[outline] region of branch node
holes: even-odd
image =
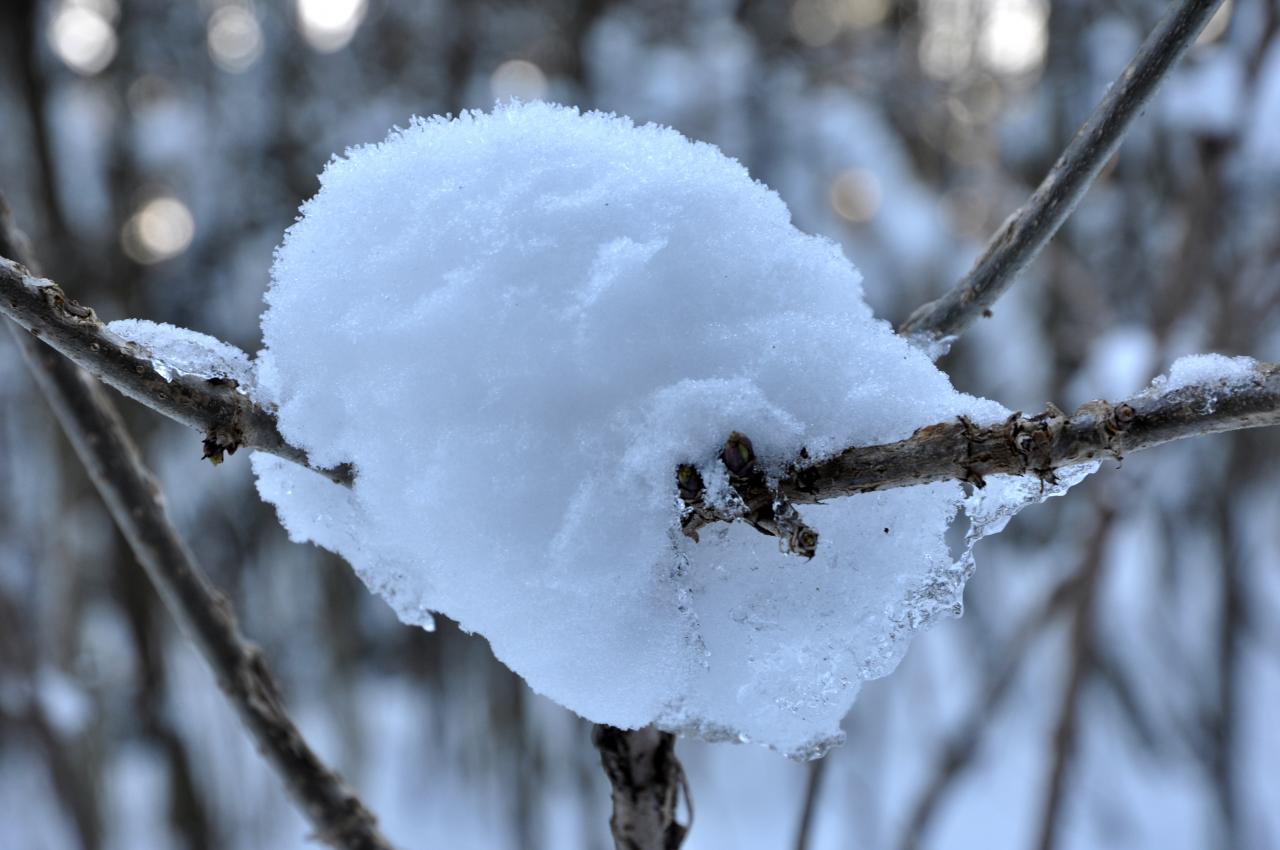
[[[746,478],[754,471],[756,459],[752,443],[747,436],[734,430],[729,436],[721,453],[721,458],[730,474],[731,478]]]

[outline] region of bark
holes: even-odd
[[[1057,469],[1100,458],[1122,456],[1186,437],[1280,424],[1280,365],[1258,363],[1248,381],[1215,380],[1163,393],[1148,391],[1118,403],[1091,401],[1069,416],[1052,406],[1033,417],[1015,414],[1002,422],[981,426],[964,418],[923,427],[906,439],[888,444],[850,448],[824,460],[810,461],[802,456],[777,482],[762,474],[729,476],[742,503],[732,508],[711,507],[703,501],[700,480],[690,481],[689,467],[680,467],[678,483],[684,504],[683,531],[696,540],[700,529],[715,522],[743,519],[761,531],[779,535],[792,553],[810,555],[817,539],[804,539],[799,547],[784,534],[769,530],[779,505],[814,504],[842,496],[952,479],[984,486],[986,477],[997,474],[1032,475],[1052,484]],[[726,449],[742,436],[732,435]]]
[[[83,369],[131,398],[203,434],[205,455],[215,462],[243,447],[267,452],[313,469],[304,451],[288,443],[280,433],[274,412],[252,401],[233,380],[177,375],[169,380],[157,370],[148,351],[109,332],[92,309],[73,301],[57,284],[35,276],[19,264],[0,255],[0,311]],[[351,484],[353,471],[345,466],[333,469],[316,469],[337,483]]]
[[[691,824],[680,824],[677,820],[678,799],[682,791],[691,810],[684,771],[674,752],[675,735],[650,726],[635,730],[623,730],[604,725],[595,725],[591,738],[599,751],[605,772],[611,783],[613,810],[610,825],[617,850],[679,850]]]

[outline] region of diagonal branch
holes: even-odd
[[[1008,289],[1016,275],[1028,265],[1067,219],[1104,166],[1118,148],[1131,123],[1181,56],[1189,49],[1222,0],[1177,0],[1142,44],[1138,52],[1049,171],[1030,199],[1001,226],[966,277],[941,297],[918,308],[898,329],[902,335],[915,337],[925,344],[937,343],[961,333]]]
[[[288,443],[279,431],[275,413],[254,402],[234,381],[178,374],[169,379],[158,371],[146,351],[108,331],[92,309],[76,303],[55,283],[33,275],[21,265],[0,255],[0,311],[94,376],[133,399],[203,434],[206,455],[220,459],[223,452],[230,453],[241,447],[263,451],[311,468],[305,452]],[[354,476],[349,466],[315,470],[339,483],[350,484]]]
[[[277,685],[258,649],[241,634],[227,599],[213,587],[171,523],[157,483],[145,466],[117,411],[96,381],[59,353],[11,325],[12,331],[39,385],[115,521],[170,612],[202,654],[248,731],[324,842],[342,850],[390,850],[377,828],[375,818],[339,777],[311,749],[284,708]],[[22,242],[0,198],[0,254],[18,253]]]
[[[771,482],[764,476],[730,478],[743,504],[729,507],[715,507],[704,502],[700,479],[690,487],[690,467],[681,467],[677,477],[685,509],[682,524],[685,534],[696,540],[698,531],[710,523],[743,518],[758,529],[773,534],[761,517],[772,518],[778,505],[814,504],[836,497],[945,480],[962,480],[982,486],[986,476],[998,474],[1033,475],[1052,483],[1056,469],[1107,456],[1117,457],[1187,437],[1280,424],[1280,364],[1257,363],[1249,379],[1220,379],[1160,393],[1150,390],[1116,404],[1100,401],[1089,402],[1069,416],[1054,407],[1032,417],[1015,414],[999,424],[980,426],[965,418],[920,428],[909,438],[889,444],[850,448],[824,460],[795,464],[779,481]],[[789,551],[810,555],[817,538],[805,541],[805,551],[789,545]]]

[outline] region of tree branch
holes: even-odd
[[[92,309],[74,302],[57,284],[30,274],[23,266],[0,255],[0,311],[94,376],[131,398],[203,434],[206,456],[221,460],[222,455],[243,447],[266,452],[316,470],[337,483],[351,484],[354,471],[346,465],[333,469],[318,469],[310,464],[305,452],[288,443],[280,433],[274,412],[257,404],[229,379],[206,379],[190,375],[175,375],[170,379],[158,372],[146,350],[109,332]]]
[[[679,850],[690,826],[679,823],[676,818],[679,795],[683,793],[692,813],[685,776],[681,765],[674,752],[675,735],[650,726],[635,730],[624,730],[597,724],[592,729],[592,741],[599,751],[605,772],[611,782],[613,809],[610,825],[617,850]]]
[[[964,418],[920,428],[910,438],[889,444],[850,448],[817,463],[801,459],[776,483],[751,469],[751,475],[731,474],[730,481],[743,504],[719,508],[705,503],[701,480],[690,466],[682,466],[676,475],[684,505],[683,531],[695,540],[700,529],[715,522],[743,519],[763,532],[781,537],[793,554],[812,555],[817,533],[800,524],[813,538],[799,541],[769,529],[781,505],[786,513],[793,504],[816,504],[836,497],[945,480],[962,480],[982,487],[986,476],[998,474],[1034,475],[1047,482],[1055,481],[1054,470],[1104,456],[1119,457],[1178,439],[1226,431],[1280,424],[1280,365],[1259,363],[1249,381],[1211,381],[1160,394],[1148,391],[1118,403],[1091,401],[1069,416],[1053,407],[1032,417],[1016,414],[997,424],[980,426]],[[725,447],[727,451],[742,435],[733,435]]]
[[[1222,0],[1179,0],[1168,10],[1027,202],[1002,225],[966,277],[943,296],[918,308],[898,329],[901,335],[915,337],[925,344],[936,343],[961,333],[1008,289],[1016,275],[1031,262],[1069,216],[1121,142],[1133,120],[1151,98],[1162,80],[1190,47]]]
[[[319,840],[341,850],[389,850],[390,846],[377,830],[375,819],[358,798],[311,749],[284,708],[278,686],[258,650],[241,633],[228,600],[213,587],[169,520],[159,486],[145,466],[119,415],[99,384],[59,353],[13,326],[9,327],[39,385],[115,521],[164,602],[209,665],[222,689],[255,741],[315,829]],[[7,208],[0,198],[0,256],[18,253],[23,242],[10,222]],[[57,308],[73,319],[80,308],[64,300]],[[36,291],[36,295],[55,305],[61,294]]]

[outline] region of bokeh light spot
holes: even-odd
[[[843,219],[854,223],[864,223],[870,221],[878,211],[882,198],[882,192],[879,180],[870,172],[864,169],[854,168],[845,171],[839,175],[833,183],[830,192],[830,201],[833,208]]]
[[[59,4],[50,22],[47,35],[50,46],[61,61],[77,73],[88,76],[96,74],[105,69],[115,57],[118,45],[115,29],[112,22],[119,10],[112,2],[91,2],[68,0]]]
[[[304,37],[312,48],[320,52],[335,52],[348,44],[363,20],[367,9],[366,0],[297,0],[296,5],[299,25]]]
[[[1047,25],[1048,11],[1042,0],[995,0],[989,5],[980,36],[979,51],[986,66],[999,74],[1024,74],[1038,69],[1044,60],[1047,44]]]
[[[257,18],[249,9],[236,5],[228,5],[218,8],[210,17],[207,30],[207,45],[210,56],[220,69],[233,73],[242,72],[252,65],[262,52],[262,34]]]
[[[127,221],[121,235],[122,247],[130,258],[142,264],[153,264],[178,256],[190,246],[195,230],[195,222],[189,209],[182,201],[171,196],[160,196],[148,200]]]
[[[1214,43],[1224,35],[1230,22],[1233,10],[1233,0],[1225,0],[1207,23],[1195,42],[1196,46]]]
[[[547,80],[542,70],[532,62],[517,59],[504,62],[493,72],[490,81],[490,88],[493,97],[498,100],[509,100],[513,98],[525,101],[537,100],[545,97],[547,90]]]

